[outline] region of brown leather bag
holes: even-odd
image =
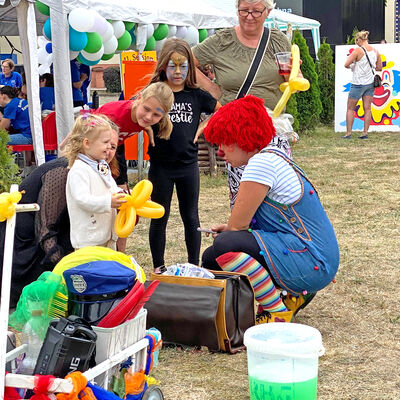
[[[212,271],[216,279],[197,278],[151,274],[150,280],[160,280],[159,285],[145,306],[148,312],[147,317],[147,327],[155,327],[161,331],[163,340],[165,342],[189,345],[207,346],[210,350],[234,353],[243,348],[243,337],[245,330],[255,324],[254,299],[254,292],[247,275],[222,271]]]

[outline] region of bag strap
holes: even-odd
[[[249,91],[254,81],[256,75],[258,71],[267,48],[270,40],[270,30],[266,27],[264,27],[263,33],[261,37],[256,50],[245,79],[243,83],[236,96],[236,100],[237,99],[244,97]]]
[[[369,64],[371,68],[373,75],[375,75],[375,72],[370,61],[369,57],[365,48],[361,46],[361,47],[363,50],[367,58]]]

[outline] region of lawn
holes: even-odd
[[[317,295],[307,308],[298,314],[296,322],[313,326],[321,332],[326,353],[320,360],[318,400],[379,400],[400,398],[400,287],[399,261],[400,247],[400,135],[392,133],[369,134],[370,140],[358,140],[355,134],[352,140],[341,140],[339,135],[326,128],[320,128],[312,135],[302,135],[300,141],[293,146],[294,160],[303,168],[317,188],[322,201],[335,229],[339,243],[341,260],[336,284],[332,284]],[[246,352],[235,355],[212,354],[205,348],[196,353],[188,349],[180,353],[171,347],[161,350],[159,366],[151,374],[160,381],[166,399],[233,400],[249,400]],[[202,176],[200,198],[200,218],[202,226],[208,227],[217,222],[226,222],[229,212],[226,179],[224,175],[214,178]],[[167,233],[166,265],[187,261],[182,225],[175,198]],[[152,266],[147,237],[149,222],[143,218],[129,239],[127,253],[133,254],[148,274]],[[212,243],[210,238],[203,238],[203,250]]]

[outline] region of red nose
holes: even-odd
[[[223,158],[224,158],[225,154],[223,150],[219,149],[218,148],[217,155],[218,157]]]

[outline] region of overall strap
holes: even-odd
[[[304,177],[308,179],[305,172],[292,160],[288,157],[282,152],[276,149],[264,149],[259,152],[261,153],[271,153],[275,154],[279,156],[289,163],[292,167]]]
[[[263,33],[261,37],[256,50],[248,72],[244,81],[236,96],[236,100],[237,99],[244,97],[249,91],[254,81],[256,75],[258,71],[267,48],[270,40],[270,30],[266,27],[264,27]]]

